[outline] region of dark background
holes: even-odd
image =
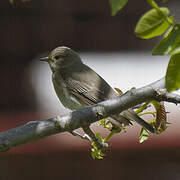
[[[129,1],[126,7],[119,12],[117,16],[112,17],[110,14],[110,7],[108,1],[100,0],[95,1],[91,0],[34,0],[23,3],[19,0],[16,0],[12,6],[8,0],[0,0],[0,41],[0,80],[1,84],[0,91],[0,118],[1,130],[5,130],[16,126],[28,121],[40,119],[44,118],[38,110],[35,95],[28,78],[25,75],[26,69],[34,58],[58,46],[64,45],[79,51],[99,52],[118,51],[142,51],[151,50],[158,38],[151,40],[142,40],[135,36],[133,32],[137,21],[142,14],[150,8],[144,0]],[[79,146],[76,145],[76,138],[72,138],[73,145],[68,145],[65,143],[58,145],[56,136],[50,137],[40,141],[19,147],[15,148],[7,153],[0,153],[0,180],[21,179],[93,179],[166,179],[180,179],[179,143],[173,137],[169,137],[167,132],[162,143],[160,138],[155,141],[148,144],[142,145],[132,142],[123,144],[122,139],[116,139],[106,157],[104,161],[93,161],[89,154],[89,148],[86,143]],[[172,14],[176,15],[180,8],[176,4],[179,0],[171,0],[166,5],[170,7]],[[64,135],[60,135],[62,140],[66,141]]]

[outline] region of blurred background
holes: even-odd
[[[88,0],[60,0],[55,0],[51,1],[45,0],[33,0],[22,3],[20,0],[15,0],[13,5],[7,0],[2,0],[0,3],[0,20],[1,24],[0,33],[0,60],[0,79],[1,83],[0,94],[0,121],[1,131],[7,130],[29,121],[45,119],[59,115],[64,115],[69,112],[61,105],[54,92],[51,80],[51,73],[46,63],[39,62],[39,58],[47,55],[49,51],[58,46],[67,46],[73,49],[79,53],[85,63],[95,70],[114,87],[121,88],[124,92],[133,87],[137,88],[143,86],[160,78],[165,75],[169,57],[151,56],[151,51],[154,45],[158,42],[159,38],[148,40],[142,40],[135,36],[133,32],[137,21],[141,15],[150,9],[145,0],[129,1],[126,7],[119,12],[117,16],[112,17],[108,0],[105,1],[101,0],[96,1]],[[168,116],[169,128],[161,135],[151,135],[148,141],[142,144],[138,144],[138,136],[140,132],[140,127],[135,125],[128,128],[127,133],[122,133],[113,137],[110,143],[110,148],[106,151],[107,156],[102,161],[94,161],[90,156],[90,148],[89,143],[65,133],[48,137],[39,141],[14,148],[8,152],[0,154],[0,180],[23,179],[37,179],[41,178],[46,179],[117,179],[170,179],[180,179],[180,143],[178,140],[180,136],[179,130],[180,126],[179,118],[180,114],[179,107],[172,104],[166,104],[166,108],[169,113]],[[171,0],[166,4],[178,22],[180,20],[180,0]],[[94,127],[94,130],[107,134],[104,130]]]

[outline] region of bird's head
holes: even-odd
[[[63,69],[64,68],[68,68],[68,67],[73,65],[73,64],[81,62],[81,60],[79,56],[76,52],[69,48],[64,46],[60,46],[62,47],[58,47],[51,51],[47,57],[43,58],[40,59],[43,61],[45,61],[49,63],[50,67],[53,72],[57,70]]]

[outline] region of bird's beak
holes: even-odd
[[[46,61],[46,63],[49,59],[48,55],[47,57],[40,58],[40,61]]]

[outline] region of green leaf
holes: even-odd
[[[95,144],[95,142],[93,142],[90,144],[94,147],[91,149],[91,155],[93,159],[103,159],[103,157],[105,156],[104,152],[103,154],[100,148],[99,150]]]
[[[166,88],[169,92],[172,91],[176,90],[180,88],[180,52],[177,53],[172,55],[169,62],[166,74]]]
[[[97,131],[96,136],[99,142],[103,142],[103,139],[100,133],[98,132]]]
[[[155,37],[161,35],[167,30],[170,25],[169,20],[168,22],[166,18],[168,18],[169,12],[168,8],[159,8],[160,12],[155,9],[152,9],[143,15],[138,22],[135,29],[135,34],[140,37],[144,39],[147,39]],[[172,18],[171,16],[170,21]]]
[[[164,36],[163,38],[159,43],[154,49],[152,53],[154,55],[160,55],[169,54],[173,54],[179,51],[180,51],[180,24],[174,24],[176,25],[172,26]]]
[[[142,128],[140,134],[139,138],[139,142],[142,143],[148,139],[149,137],[149,132],[144,128]]]
[[[119,10],[120,10],[125,6],[128,1],[129,0],[109,0],[111,8],[111,13],[113,17]]]
[[[110,121],[106,119],[103,119],[99,121],[99,126],[101,126],[109,130],[111,130],[111,125]]]

